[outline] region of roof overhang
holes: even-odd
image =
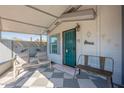
[[[95,18],[95,14],[93,9],[83,10],[79,11],[78,9],[82,7],[81,5],[0,5],[0,31],[13,32],[21,33],[32,34],[42,34],[52,29],[53,29],[62,22],[69,21],[76,21],[88,19],[92,19]]]
[[[0,8],[0,31],[13,32],[21,33],[32,34],[41,34],[47,31],[48,29],[51,25],[57,18],[61,16],[61,15],[68,7],[68,5],[35,5],[31,6],[27,5],[1,5]]]

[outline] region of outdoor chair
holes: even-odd
[[[28,51],[21,53],[17,55],[15,55],[15,58],[13,62],[13,73],[14,79],[18,74],[19,76],[20,70],[23,70],[23,67],[24,65],[29,63],[29,55]]]
[[[28,54],[24,56],[23,54],[23,58],[19,56],[16,56],[16,57],[13,63],[13,75],[15,79],[20,73],[20,72],[26,70],[24,69],[35,68],[42,65],[49,64],[51,69],[51,63],[50,59],[49,61],[45,52],[41,52],[39,53],[36,54],[37,64],[36,62],[34,63],[32,62],[31,64],[29,61],[30,57],[29,59],[29,54]],[[22,59],[25,58],[25,60]],[[26,60],[28,61],[25,61]]]
[[[42,65],[47,64],[49,64],[50,65],[50,69],[51,69],[51,61],[52,60],[48,59],[47,54],[46,52],[37,52],[36,57],[38,61],[38,64]]]

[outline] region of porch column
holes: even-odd
[[[2,25],[1,16],[0,19],[0,38],[1,40],[1,35],[2,29]]]
[[[42,45],[42,34],[40,34],[40,48]]]
[[[1,38],[1,30],[0,32],[0,40]]]
[[[122,84],[124,84],[124,6],[122,6]]]

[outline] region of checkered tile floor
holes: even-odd
[[[103,78],[99,76],[94,75],[83,71],[82,70],[80,75],[78,74],[75,76],[78,78],[74,79],[73,80],[73,75],[71,75],[65,72],[59,70],[53,67],[52,69],[49,69],[48,66],[42,66],[38,68],[37,69],[33,68],[25,71],[18,77],[16,81],[9,82],[8,84],[1,84],[0,88],[1,87],[8,88],[13,88],[30,87],[46,87],[63,88],[94,88],[98,87],[102,88],[107,87],[107,81]]]

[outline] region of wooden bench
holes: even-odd
[[[80,70],[84,70],[90,72],[100,75],[101,75],[107,78],[108,85],[109,87],[113,87],[112,78],[113,71],[114,69],[113,68],[114,64],[114,60],[112,58],[108,57],[96,56],[90,55],[80,55],[78,59],[78,64],[79,62],[79,61],[81,57],[82,56],[84,56],[84,64],[79,64],[76,66],[74,77],[75,77],[77,69],[79,70],[79,74],[80,74]],[[99,58],[99,60],[100,68],[96,68],[89,65],[88,63],[89,61],[88,62],[89,58],[90,57],[95,57]],[[112,71],[105,70],[105,61],[106,59],[110,59],[112,63]]]

